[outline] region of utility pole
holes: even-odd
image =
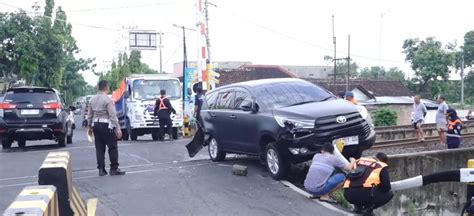
[[[162,47],[163,49],[162,40],[162,36],[164,33],[160,31],[161,32],[156,33],[159,34],[159,47],[160,63],[160,73],[163,73],[162,66]]]
[[[464,52],[462,52],[461,70],[460,77],[461,75],[461,104],[464,105],[464,63],[465,65],[464,58]]]
[[[350,33],[348,36],[348,50],[347,65],[347,69],[346,86],[346,92],[350,91],[349,90],[349,86],[350,72],[350,65],[351,67],[350,62],[351,62],[350,53]]]
[[[37,0],[32,7],[32,8],[35,12],[34,11],[34,16],[37,17],[39,16],[39,9],[41,8],[38,3]]]
[[[334,15],[332,15],[332,29],[333,37],[334,51],[334,55],[333,59],[334,63],[334,70],[333,68],[334,74],[334,84],[333,91],[336,91],[336,83],[337,79],[336,76],[337,72],[336,67],[337,67],[336,52],[336,42],[334,22]]]

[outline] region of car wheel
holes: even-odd
[[[172,137],[174,140],[178,139],[179,132],[177,127],[173,127],[172,130]]]
[[[26,144],[26,140],[20,139],[22,140],[18,140],[17,143],[20,148],[25,148]]]
[[[131,130],[130,137],[130,138],[132,141],[136,141],[138,137],[137,133],[135,131]]]
[[[275,180],[279,180],[283,179],[286,175],[288,171],[289,167],[289,163],[287,161],[273,143],[269,144],[268,144],[265,150],[266,164],[267,168],[269,171],[271,175]]]
[[[129,134],[127,130],[125,129],[126,130],[122,130],[122,140],[124,141],[128,141],[129,139]]]
[[[58,143],[59,147],[65,147],[66,145],[67,139],[66,141],[67,137],[66,134],[62,134],[57,137],[58,139]]]
[[[72,142],[73,135],[74,131],[73,133],[74,130],[71,130],[70,134],[67,136],[67,144],[72,144],[73,140]]]
[[[8,139],[2,139],[2,147],[3,149],[7,149],[11,148],[12,142],[12,140],[7,138]]]
[[[152,135],[152,139],[155,141],[159,140],[159,132],[154,132],[150,135]]]
[[[211,138],[211,139],[208,146],[208,152],[211,160],[214,161],[222,161],[224,160],[226,156],[226,152],[221,150],[220,147],[215,138]]]

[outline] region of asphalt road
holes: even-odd
[[[71,152],[74,183],[84,199],[99,197],[97,215],[279,215],[337,215],[339,214],[321,205],[306,198],[268,176],[267,172],[256,160],[243,156],[233,156],[221,163],[215,163],[208,160],[207,149],[203,149],[195,158],[190,159],[184,146],[188,140],[168,141],[164,142],[152,141],[150,137],[139,137],[139,141],[119,142],[119,160],[121,168],[127,171],[127,176],[111,176],[99,177],[96,169],[95,150],[92,144],[88,143],[85,132],[82,128],[78,128],[75,132],[72,144],[64,148],[57,148],[53,141],[28,142],[25,150],[14,148],[10,151],[4,151],[0,153],[0,211],[6,209],[23,187],[37,184],[37,171],[49,151],[66,151]],[[231,165],[240,164],[248,166],[248,176],[244,177],[232,175]]]

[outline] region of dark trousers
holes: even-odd
[[[347,188],[349,189],[345,189],[344,194],[345,199],[350,203],[363,208],[371,207],[374,209],[378,208],[384,205],[389,202],[392,198],[393,197],[393,193],[391,191],[385,192],[376,188],[375,188],[373,192],[373,197],[371,194],[371,188]]]
[[[97,164],[97,169],[105,169],[105,151],[107,146],[110,162],[110,169],[113,170],[117,169],[119,165],[118,160],[118,154],[117,139],[114,131],[108,127],[110,125],[107,123],[94,123],[93,130],[94,135],[96,152]]]
[[[159,134],[159,139],[162,140],[164,139],[164,134],[167,133],[171,136],[172,136],[172,121],[169,115],[163,115],[159,116],[159,123],[160,127]]]

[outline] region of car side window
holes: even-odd
[[[206,99],[204,105],[203,104],[203,109],[215,109],[217,100],[218,93],[214,92],[206,95]]]
[[[234,102],[235,92],[231,91],[226,91],[228,92],[222,92],[218,94],[218,98],[216,106],[216,109],[233,109],[234,105]]]
[[[247,106],[247,107],[251,106],[253,101],[251,96],[247,91],[243,90],[238,90],[240,91],[236,91],[234,107],[234,109],[241,110],[243,110],[243,107]]]

